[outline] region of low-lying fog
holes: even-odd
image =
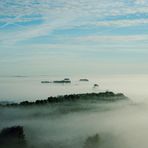
[[[0,77],[0,101],[19,101],[28,100],[45,99],[50,96],[54,96],[66,94],[77,93],[96,92],[108,90],[116,92],[121,92],[133,99],[138,101],[142,100],[147,99],[148,93],[147,89],[148,83],[148,75],[109,75],[103,76],[99,75],[94,77],[90,76],[86,77],[82,76],[74,77],[67,77],[70,78],[72,83],[70,84],[54,84],[52,83],[42,84],[41,81],[48,80],[48,81],[57,80],[61,80],[66,77],[52,77],[48,76],[28,77],[15,76],[9,77]],[[81,82],[78,80],[82,78],[88,78],[90,82]],[[94,89],[93,85],[98,83],[99,87]]]
[[[54,105],[48,105],[28,107],[18,107],[0,108],[0,130],[5,127],[13,126],[18,125],[24,126],[24,130],[26,138],[28,145],[32,148],[84,148],[84,144],[86,140],[89,136],[93,136],[98,133],[100,137],[99,148],[148,148],[148,114],[147,89],[148,77],[143,77],[139,78],[135,77],[127,78],[123,78],[115,77],[117,78],[100,79],[100,83],[105,88],[108,84],[108,88],[113,87],[112,91],[122,92],[126,94],[132,100],[128,101],[121,101],[109,103],[105,102],[96,102],[91,103],[85,102],[69,103]]]
[[[148,116],[147,118],[148,110],[148,104],[137,104],[130,101],[121,101],[119,102],[107,103],[103,102],[93,103],[81,103],[67,104],[51,105],[28,107],[4,108],[0,108],[0,129],[7,127],[16,125],[20,125],[24,126],[24,130],[26,137],[27,142],[29,146],[37,148],[83,148],[85,141],[87,137],[92,136],[98,133],[100,136],[100,143],[99,147],[104,148],[148,148],[147,136],[148,138],[148,129],[147,131],[148,123]]]

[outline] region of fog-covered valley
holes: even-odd
[[[75,81],[71,84],[65,85],[45,84],[40,84],[40,81],[38,79],[34,82],[28,80],[23,84],[25,78],[19,78],[14,85],[14,89],[12,89],[12,84],[5,82],[5,85],[1,85],[0,90],[4,89],[5,86],[9,86],[7,90],[9,95],[12,94],[14,98],[17,94],[17,90],[18,86],[25,86],[23,87],[19,87],[20,91],[17,98],[23,98],[19,100],[25,100],[23,94],[34,96],[35,92],[41,96],[44,91],[47,96],[47,92],[50,94],[54,93],[69,94],[73,92],[77,93],[80,92],[100,92],[106,89],[112,90],[115,92],[121,92],[128,96],[130,100],[119,100],[114,102],[100,101],[88,101],[66,102],[40,105],[0,107],[0,132],[4,128],[16,126],[18,125],[23,127],[26,143],[27,141],[27,148],[140,148],[148,148],[147,136],[148,138],[148,117],[147,119],[148,111],[148,103],[147,99],[148,97],[147,88],[148,76],[139,77],[135,76],[131,77],[125,76],[127,77],[100,77],[99,79],[95,79],[87,83],[79,83]],[[94,138],[99,145],[89,145],[88,141],[93,141]],[[92,89],[92,85],[95,82],[99,84],[99,88],[95,89]],[[2,93],[2,99],[6,93],[6,92]],[[19,99],[11,99],[9,101],[15,101]],[[34,100],[36,99],[29,99],[28,97],[28,101]],[[46,89],[43,91],[42,93],[42,89]],[[43,97],[38,97],[41,99]]]
[[[131,101],[121,101],[117,102],[112,102],[108,103],[106,102],[83,103],[79,102],[72,104],[67,103],[48,105],[29,107],[20,107],[0,108],[0,122],[1,120],[0,128],[9,127],[16,125],[20,125],[24,127],[24,132],[28,147],[45,148],[83,148],[87,138],[96,134],[99,134],[99,148],[126,148],[133,148],[140,147],[145,148],[148,146],[147,141],[148,132],[147,129],[148,121],[147,117],[148,109],[148,104],[137,104]],[[92,148],[97,148],[95,147],[92,146]]]

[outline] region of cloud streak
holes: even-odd
[[[148,24],[148,19],[133,19],[135,20],[123,19],[125,20],[120,20],[106,21],[101,21],[96,23],[97,26],[101,26],[110,27],[110,26],[117,27],[125,27],[136,26]]]
[[[94,42],[117,42],[115,43],[122,42],[132,42],[143,41],[147,41],[148,37],[148,35],[127,35],[129,36],[125,35],[121,36],[123,35],[118,35],[114,36],[116,35],[112,36],[114,35],[110,36],[103,36],[105,35],[101,36],[103,35],[99,36],[95,35],[93,36],[86,36],[77,38],[77,40],[82,41],[89,42],[87,41]]]
[[[16,46],[24,41],[30,41],[35,38],[41,38],[47,36],[49,37],[49,41],[52,37],[55,41],[54,45],[55,44],[65,44],[71,44],[85,42],[95,42],[97,45],[97,42],[113,42],[117,43],[128,42],[146,41],[148,37],[146,32],[143,34],[132,34],[127,31],[127,35],[119,35],[118,28],[133,27],[141,27],[148,24],[148,8],[148,0],[120,0],[116,1],[112,0],[75,0],[76,1],[71,0],[67,1],[68,0],[41,0],[24,0],[26,1],[18,0],[13,1],[9,0],[0,0],[0,41],[1,45],[11,46],[12,45]],[[87,32],[89,29],[93,31],[88,34],[79,33],[79,35],[75,36],[73,34],[68,32],[71,28],[77,31],[77,29],[81,30],[78,32],[84,32],[85,27]],[[55,34],[55,31],[59,30],[63,30],[69,35],[65,36],[60,34]],[[113,30],[117,28],[114,32],[118,34],[116,35],[112,34]],[[94,31],[94,27],[98,29],[97,31]],[[102,30],[102,27],[107,28]],[[98,35],[100,31],[102,34]],[[115,16],[117,19],[113,19]]]

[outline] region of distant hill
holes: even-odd
[[[21,106],[38,105],[50,104],[57,103],[69,102],[84,101],[111,101],[126,100],[128,99],[124,94],[120,93],[115,94],[115,93],[107,91],[106,92],[94,93],[77,94],[63,95],[64,96],[51,97],[53,96],[46,98],[48,99],[42,100],[37,100],[33,102],[25,101],[18,103],[11,103],[3,105],[1,103],[1,106]]]

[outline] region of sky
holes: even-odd
[[[78,75],[101,74],[148,74],[148,0],[24,0],[0,0],[0,75],[4,76],[5,75]]]

